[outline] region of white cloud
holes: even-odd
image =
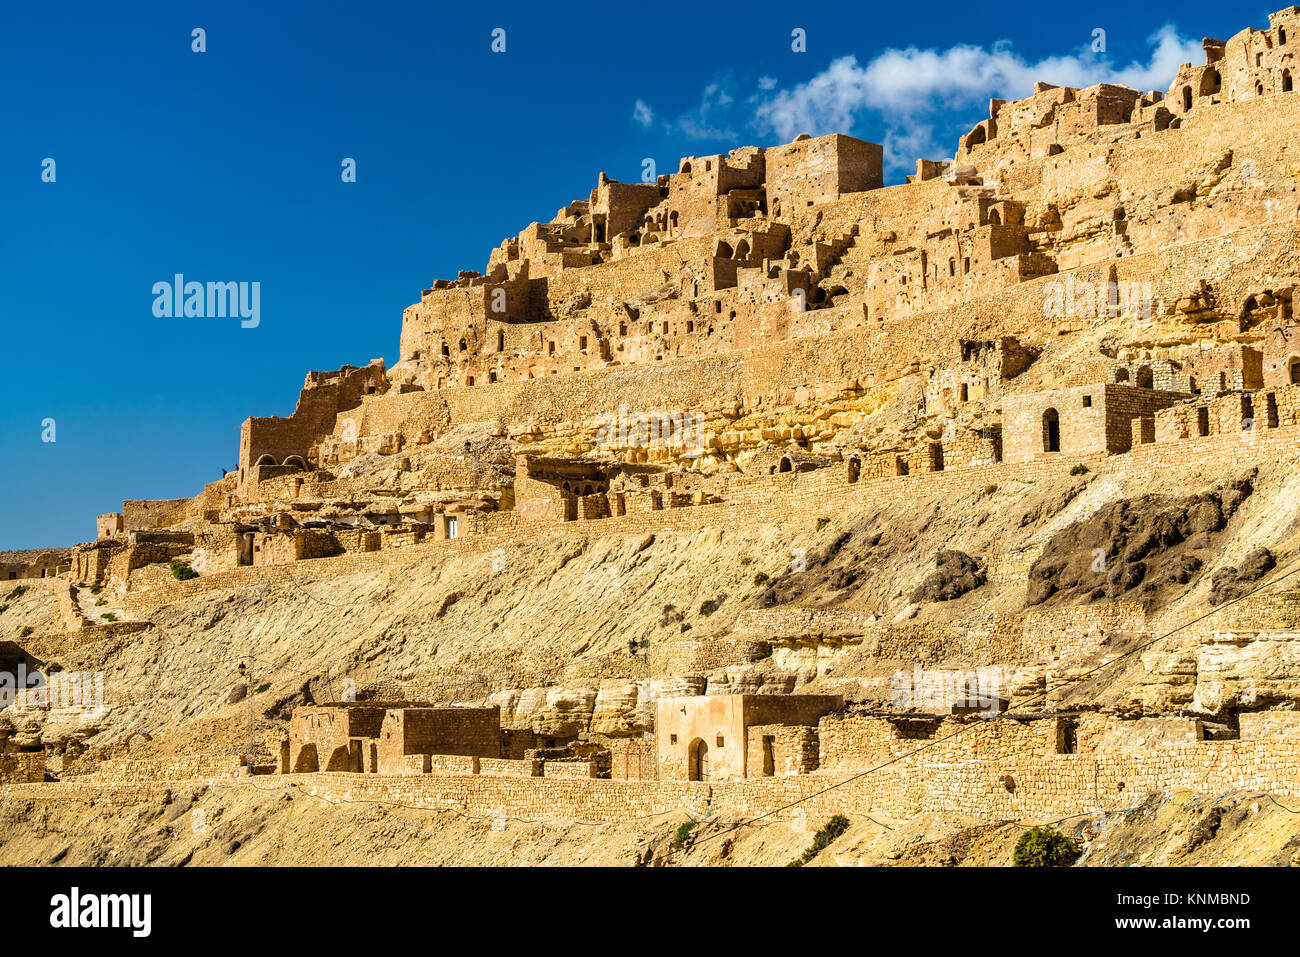
[[[1148,61],[1117,65],[1086,47],[1074,54],[1028,61],[1005,42],[989,48],[961,44],[944,50],[909,48],[887,50],[862,66],[853,55],[840,58],[809,80],[759,100],[755,113],[755,125],[787,141],[803,131],[813,135],[850,131],[862,112],[886,114],[886,147],[892,137],[898,151],[911,141],[923,141],[933,132],[917,121],[918,114],[968,106],[995,97],[1016,99],[1031,95],[1035,80],[1083,88],[1100,82],[1122,83],[1142,90],[1167,88],[1182,62],[1197,62],[1201,55],[1200,44],[1181,36],[1168,24],[1148,39],[1151,49]],[[907,112],[907,124],[891,120],[890,115]]]
[[[710,139],[733,140],[738,136],[727,121],[728,108],[734,101],[727,88],[730,79],[726,78],[709,84],[704,88],[699,105],[693,110],[679,117],[672,125],[683,134],[693,139]]]
[[[633,121],[644,128],[649,128],[653,122],[653,110],[642,100],[637,98],[634,108],[632,116]]]
[[[760,76],[757,82],[758,89],[764,91],[773,90],[777,85],[777,79],[773,76]]]

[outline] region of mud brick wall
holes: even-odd
[[[498,708],[433,708],[409,707],[389,710],[384,717],[376,745],[379,770],[384,773],[400,773],[406,756],[436,754],[498,758],[501,752],[500,713]]]
[[[130,783],[142,783],[164,781],[182,781],[200,778],[232,778],[240,771],[241,760],[232,756],[189,755],[165,758],[136,759],[130,758],[112,759],[99,763],[92,772],[74,779],[79,782]]]
[[[1129,752],[1142,753],[1150,749],[1192,744],[1204,738],[1200,719],[1169,717],[1155,717],[1123,720],[1111,715],[1085,715],[1078,719],[1076,726],[1077,753],[1097,752],[1108,753]]]
[[[377,801],[455,810],[489,820],[502,814],[527,820],[559,820],[610,823],[666,814],[700,817],[718,807],[740,815],[766,813],[798,800],[809,822],[820,822],[834,814],[908,816],[925,813],[965,815],[979,821],[1008,820],[1036,823],[1082,813],[1136,807],[1147,794],[1178,787],[1213,795],[1231,790],[1260,791],[1283,797],[1300,796],[1300,737],[1217,741],[1153,748],[1140,753],[1045,754],[1034,749],[1055,730],[1055,722],[1039,721],[1043,734],[1011,730],[1007,744],[1025,748],[999,757],[949,760],[937,747],[845,784],[844,779],[872,754],[860,746],[852,749],[852,761],[802,775],[721,783],[560,779],[536,776],[434,775],[381,776],[339,773],[295,774],[258,779],[225,778],[226,787],[296,786],[323,799],[335,801]],[[156,785],[125,785],[80,780],[61,784],[4,784],[0,793],[25,800],[103,801],[118,807],[153,801],[161,794]],[[999,721],[966,733],[975,737],[1011,721]],[[835,752],[826,746],[827,725],[821,729],[824,759]],[[967,742],[966,753],[982,749]]]
[[[788,776],[808,773],[817,769],[819,762],[819,742],[817,729],[812,727],[774,724],[770,725],[752,725],[747,730],[747,773],[749,777],[770,776]]]
[[[1027,612],[1024,616],[1023,655],[1032,660],[1071,658],[1094,648],[1104,639],[1122,635],[1140,635],[1146,632],[1145,614],[1140,605],[1129,602],[1111,603]]]
[[[832,715],[822,719],[818,726],[820,745],[820,768],[824,770],[861,770],[925,747],[923,764],[1023,755],[1045,755],[1056,750],[1056,724],[1050,721],[983,720],[951,718],[905,721],[858,715],[840,716]],[[973,722],[979,722],[979,728],[968,727]]]
[[[1239,731],[1241,740],[1264,740],[1285,737],[1300,737],[1300,712],[1288,711],[1266,711],[1264,712],[1244,712],[1239,715]]]
[[[45,753],[43,751],[32,753],[0,753],[0,784],[21,783],[38,783],[44,781],[46,772]]]
[[[1062,476],[1076,461],[1064,456],[1048,456],[1028,463],[979,466],[849,483],[841,469],[821,469],[808,473],[784,473],[760,478],[725,503],[638,513],[599,519],[602,532],[609,534],[638,534],[679,531],[696,533],[701,527],[806,521],[918,494],[938,494],[980,483],[1033,480],[1045,476]],[[530,543],[542,534],[581,534],[584,523],[525,523],[513,512],[469,516],[468,529],[457,539],[260,569],[236,568],[177,583],[163,567],[138,569],[131,574],[131,588],[122,599],[123,608],[135,614],[146,614],[150,609],[182,596],[267,582],[286,583],[318,570],[321,576],[367,573],[451,550],[474,554]],[[1158,468],[1177,475],[1191,459],[1229,468],[1291,457],[1300,434],[1300,428],[1293,426],[1141,446],[1122,456],[1095,455],[1083,461],[1099,475],[1143,474]]]
[[[543,760],[532,758],[519,760],[509,759],[478,758],[479,774],[483,776],[506,777],[536,777],[542,775]]]
[[[167,500],[128,500],[123,502],[122,514],[124,528],[129,531],[168,527],[190,517],[191,499],[182,498]]]
[[[597,777],[597,766],[596,761],[545,761],[543,769],[543,776],[547,778],[580,779],[593,779]]]
[[[407,755],[408,758],[428,759],[425,763],[428,768],[428,773],[441,774],[480,774],[479,758],[474,756],[445,754],[432,754],[430,755]]]

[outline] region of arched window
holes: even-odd
[[[1184,113],[1192,108],[1193,94],[1190,86],[1184,86],[1182,93],[1182,100]]]
[[[1060,439],[1059,416],[1057,410],[1050,408],[1044,412],[1042,420],[1043,438],[1043,448],[1045,452],[1060,452]]]
[[[1292,78],[1289,70],[1283,71],[1282,82],[1282,92],[1291,92],[1293,88]]]
[[[450,353],[448,344],[444,341],[441,347],[441,354],[445,357],[449,357]]]
[[[1121,367],[1115,372],[1115,383],[1127,383],[1130,377],[1128,369]]]
[[[1150,366],[1144,365],[1137,370],[1136,379],[1136,385],[1140,388],[1153,389],[1153,373]]]
[[[780,461],[778,471],[783,473],[792,471],[792,463],[789,456],[783,456]]]
[[[1202,75],[1200,85],[1200,94],[1203,96],[1216,94],[1220,92],[1221,86],[1221,80],[1220,75],[1217,70],[1213,68],[1209,68]]]

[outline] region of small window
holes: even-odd
[[[724,738],[721,734],[716,737],[716,745],[719,749],[724,747]]]
[[[1089,395],[1084,395],[1082,400],[1082,404],[1084,408],[1088,408],[1092,406],[1092,397]]]
[[[670,743],[675,745],[678,741],[678,738],[676,734],[670,734]]]

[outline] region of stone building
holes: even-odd
[[[326,771],[391,774],[428,772],[432,754],[500,758],[502,746],[499,709],[437,706],[402,702],[342,702],[298,708],[292,716],[287,739],[282,743],[280,768],[283,773]]]
[[[786,776],[816,769],[818,749],[816,727],[820,718],[843,707],[843,697],[832,695],[800,695],[737,694],[661,697],[656,706],[655,730],[659,778],[716,781],[775,775]]]
[[[1045,456],[1059,454],[1067,459],[1128,452],[1134,445],[1134,421],[1150,423],[1148,441],[1154,441],[1154,417],[1157,412],[1188,397],[1184,394],[1112,384],[1097,384],[1006,397],[1003,403],[1003,459],[1010,463],[1030,461]]]

